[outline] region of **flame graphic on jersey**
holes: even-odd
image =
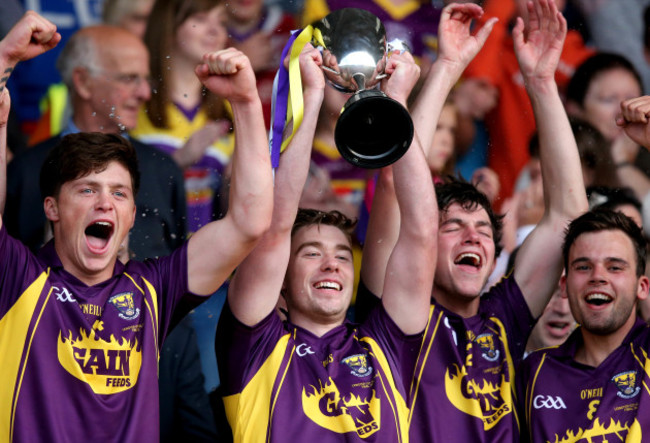
[[[592,428],[583,430],[580,427],[577,432],[567,431],[566,436],[560,440],[558,436],[553,443],[576,443],[580,441],[587,443],[607,441],[621,441],[642,442],[641,427],[639,422],[635,419],[631,426],[610,419],[610,423],[607,427],[600,423],[598,417],[594,421]]]
[[[485,430],[491,429],[506,415],[512,411],[509,405],[512,404],[510,383],[505,380],[505,376],[501,375],[501,382],[497,385],[485,380],[478,382],[468,378],[468,373],[465,366],[459,367],[455,365],[455,374],[451,374],[449,368],[445,373],[445,384],[446,394],[451,403],[458,409],[467,414],[479,418],[483,421]]]
[[[381,409],[380,401],[375,395],[374,389],[370,399],[364,399],[351,393],[346,397],[341,397],[339,390],[330,377],[328,382],[323,386],[321,381],[319,389],[311,385],[313,392],[308,392],[304,387],[302,394],[302,405],[304,413],[314,422],[324,428],[337,433],[355,432],[362,438],[372,435],[380,429]]]
[[[60,332],[57,342],[57,352],[59,362],[70,374],[89,385],[95,394],[113,394],[127,390],[134,386],[137,382],[141,365],[141,352],[138,348],[137,339],[132,343],[122,337],[121,343],[112,334],[109,341],[97,337],[94,330],[87,332],[80,328],[80,335],[74,339],[71,331],[67,337],[62,337]]]

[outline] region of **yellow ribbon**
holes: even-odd
[[[285,127],[293,120],[292,133],[282,143],[280,152],[284,151],[292,139],[303,120],[304,110],[303,93],[299,62],[299,57],[305,45],[315,39],[316,43],[324,47],[322,36],[319,29],[314,29],[311,24],[303,29],[296,39],[291,47],[288,72],[289,78],[289,99],[287,105],[287,113]]]

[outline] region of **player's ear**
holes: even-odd
[[[55,222],[59,220],[58,204],[55,198],[51,196],[45,198],[43,205],[44,205],[44,210],[46,217],[49,221]]]
[[[639,278],[637,285],[637,298],[640,300],[645,300],[648,296],[650,286],[650,282],[648,278],[644,275]]]

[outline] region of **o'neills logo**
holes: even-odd
[[[312,392],[308,392],[304,387],[302,394],[302,405],[305,415],[318,425],[333,432],[340,433],[356,432],[359,437],[365,438],[377,432],[381,426],[381,406],[380,401],[375,395],[375,391],[371,390],[371,398],[362,398],[351,393],[344,397],[341,396],[337,387],[330,377],[329,382],[319,388],[312,386]]]
[[[82,329],[77,337],[73,337],[72,332],[66,338],[59,333],[57,344],[57,353],[60,364],[69,373],[78,379],[88,384],[95,394],[112,394],[128,390],[136,384],[141,366],[141,351],[136,340],[132,343],[125,339],[118,341],[111,335],[110,340],[106,341],[98,337],[93,329],[89,333]]]

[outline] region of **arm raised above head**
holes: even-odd
[[[7,124],[10,107],[10,98],[5,86],[14,68],[18,62],[33,58],[51,49],[57,45],[61,38],[60,34],[56,30],[56,26],[49,21],[33,11],[27,11],[0,42],[0,213],[4,213],[4,209],[6,198]],[[0,216],[0,228],[3,220]]]
[[[300,199],[308,173],[314,134],[317,120],[324,94],[324,77],[319,66],[322,62],[320,52],[307,44],[301,53],[299,59],[303,88],[304,110],[303,120],[280,159],[280,163],[275,175],[273,216],[270,228],[259,243],[238,268],[229,288],[228,301],[230,308],[237,319],[247,325],[254,325],[264,318],[274,309],[281,291],[290,255],[291,233],[298,209]]]
[[[426,325],[429,309],[431,290],[435,268],[438,220],[437,204],[431,176],[422,148],[416,136],[407,152],[391,166],[393,178],[394,193],[399,213],[399,227],[396,241],[386,264],[384,275],[382,302],[387,313],[404,333],[413,334],[421,332]],[[408,96],[419,75],[419,69],[410,54],[406,53],[392,56],[388,61],[386,71],[390,76],[383,87],[387,95],[405,105]],[[381,206],[373,207],[370,212],[383,210]],[[376,189],[380,194],[382,189]]]
[[[484,26],[473,35],[470,31],[471,22],[482,15],[483,11],[479,5],[468,4],[451,4],[444,8],[439,28],[439,55],[436,61],[431,67],[411,112],[415,128],[415,141],[422,149],[431,145],[439,117],[448,95],[467,65],[480,50],[490,33],[496,19],[489,19]],[[379,178],[368,225],[366,241],[364,247],[361,274],[362,280],[371,292],[379,296],[384,293],[384,283],[388,260],[399,234],[400,216],[390,174],[383,172]]]
[[[272,175],[268,145],[261,104],[256,88],[255,77],[248,58],[238,50],[231,48],[204,55],[203,63],[196,68],[196,74],[206,88],[230,102],[234,114],[235,148],[232,159],[232,170],[228,212],[223,219],[209,223],[194,234],[190,239],[188,249],[188,278],[190,291],[200,295],[210,295],[219,287],[257,243],[270,225],[273,204],[272,189]]]
[[[533,109],[539,136],[545,210],[543,217],[522,245],[516,259],[514,275],[534,316],[539,316],[553,293],[561,273],[562,262],[561,247],[568,222],[588,209],[581,165],[576,143],[554,79],[555,73],[561,54],[567,30],[566,21],[552,0],[528,1],[529,21],[527,29],[519,17],[513,33],[516,54]]]

